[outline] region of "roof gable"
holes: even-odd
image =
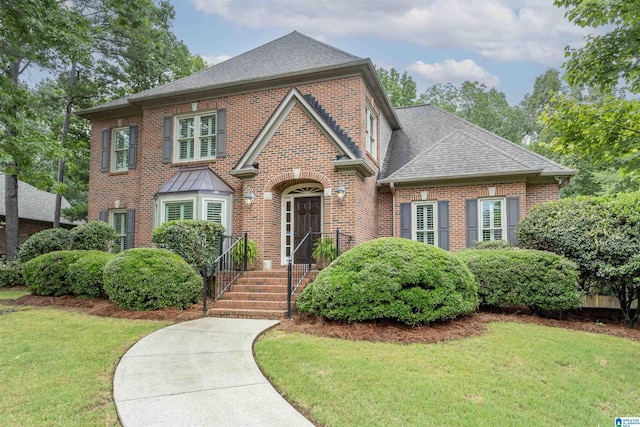
[[[546,176],[567,176],[574,175],[575,171],[531,151],[524,147],[507,140],[439,108],[431,105],[395,109],[403,128],[393,132],[388,153],[380,175],[380,182],[402,181],[406,182],[445,179],[458,179],[474,176],[499,176],[524,174]]]

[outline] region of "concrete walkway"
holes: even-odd
[[[312,424],[283,399],[261,373],[253,358],[252,345],[256,337],[265,330],[276,325],[278,321],[239,319],[204,318],[164,328],[140,340],[124,355],[117,367],[114,378],[114,399],[120,419],[124,427],[147,426],[312,426]]]

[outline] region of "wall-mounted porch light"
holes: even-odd
[[[340,181],[339,186],[336,190],[336,195],[339,203],[341,203],[343,200],[346,194],[346,190],[342,182],[341,183]]]
[[[250,207],[254,202],[255,200],[255,196],[252,190],[250,189],[248,189],[244,197],[245,205],[246,207]]]

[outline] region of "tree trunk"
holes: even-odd
[[[73,91],[76,79],[76,63],[74,60],[71,65],[69,76],[69,85],[67,89],[65,117],[62,130],[61,139],[61,149],[65,148],[68,135],[72,111],[73,95]],[[56,194],[53,227],[56,228],[60,227],[61,207],[62,194],[58,191]],[[58,166],[57,182],[62,184],[64,180],[65,161],[63,157],[59,159]]]
[[[5,229],[6,251],[6,260],[16,260],[19,243],[18,188],[17,166],[14,160],[5,164]],[[13,84],[17,87],[20,70],[20,62],[8,64],[7,70]],[[16,128],[10,127],[7,131],[10,140],[15,138],[17,133]],[[14,104],[11,108],[18,110]]]

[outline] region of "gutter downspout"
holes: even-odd
[[[396,193],[395,184],[394,182],[390,182],[390,187],[392,194],[392,237],[396,237],[395,233],[396,229]]]

